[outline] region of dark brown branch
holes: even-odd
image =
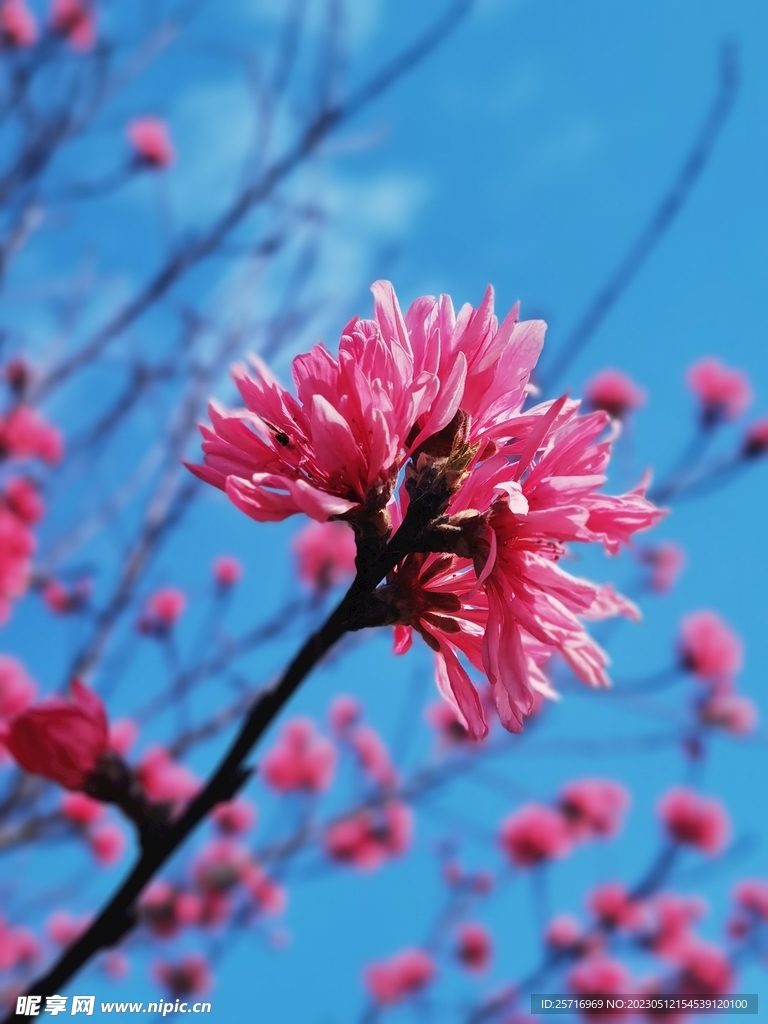
[[[307,640],[275,686],[258,697],[239,733],[205,786],[180,819],[150,842],[144,837],[143,852],[131,873],[91,926],[62,956],[48,973],[31,984],[30,993],[43,996],[56,994],[98,951],[118,943],[136,924],[135,903],[145,887],[188,836],[216,805],[232,798],[251,775],[244,764],[252,749],[303,681],[325,654],[348,630],[353,629],[375,587],[414,547],[418,536],[434,518],[444,511],[449,495],[443,488],[434,488],[413,498],[401,526],[377,558],[357,575],[347,593],[320,629]],[[11,1013],[6,1020],[14,1020],[15,1014]]]

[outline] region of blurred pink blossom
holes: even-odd
[[[30,526],[37,524],[43,517],[45,506],[38,487],[32,480],[22,477],[11,477],[5,481],[0,499],[21,521]]]
[[[0,6],[0,44],[13,48],[26,48],[35,44],[38,37],[38,30],[36,22],[32,13],[24,0],[4,0]]]
[[[147,750],[137,766],[136,773],[138,779],[149,799],[156,802],[165,802],[177,805],[185,803],[196,795],[200,788],[200,782],[190,769],[174,760],[165,748],[156,746]]]
[[[681,844],[694,846],[702,852],[712,855],[720,853],[727,843],[730,833],[730,824],[726,810],[718,800],[701,796],[695,791],[681,787],[677,787],[670,790],[661,800],[658,805],[658,813],[672,839]]]
[[[619,883],[603,883],[592,890],[589,894],[587,900],[589,908],[600,923],[611,928],[633,929],[642,921],[642,908],[630,895],[626,887]]]
[[[656,545],[638,549],[639,561],[650,568],[649,585],[655,593],[665,593],[672,589],[684,567],[686,563],[685,553],[680,546],[672,542],[663,542]]]
[[[165,587],[154,592],[146,601],[142,613],[137,622],[137,629],[143,634],[164,637],[176,624],[181,617],[186,607],[187,601],[186,595],[179,588]]]
[[[731,692],[713,692],[698,704],[698,713],[700,721],[707,725],[720,728],[736,736],[744,736],[753,732],[757,724],[758,712],[755,704],[747,698]]]
[[[757,420],[748,427],[744,439],[742,450],[744,456],[748,458],[753,458],[763,455],[768,449],[768,416]]]
[[[109,735],[109,749],[119,754],[124,757],[130,750],[135,742],[139,732],[139,726],[133,719],[120,719],[110,724]]]
[[[625,787],[611,780],[599,779],[584,779],[567,783],[560,792],[557,805],[566,819],[572,838],[579,840],[595,837],[603,838],[613,836],[618,832],[622,824],[624,814],[630,803],[630,796]]]
[[[584,387],[584,395],[591,408],[606,411],[612,418],[621,420],[628,413],[640,408],[647,400],[647,393],[635,384],[629,376],[619,370],[610,368],[603,370],[591,377]]]
[[[686,615],[681,621],[678,647],[683,667],[705,682],[719,684],[730,682],[743,666],[743,646],[740,638],[717,613],[708,609]]]
[[[36,692],[37,686],[27,673],[25,667],[18,659],[6,654],[0,654],[0,720],[13,718],[25,710],[33,702]]]
[[[60,461],[63,453],[63,443],[60,431],[46,420],[38,411],[27,405],[20,404],[14,407],[7,413],[0,417],[0,458],[4,454],[11,458],[18,459],[37,458],[54,465]]]
[[[145,166],[160,169],[164,169],[170,166],[175,160],[175,154],[166,123],[160,119],[152,117],[146,117],[132,120],[127,128],[126,134],[140,162]]]
[[[456,949],[456,957],[469,971],[480,972],[486,971],[489,966],[493,951],[493,943],[489,932],[482,924],[470,922],[461,925],[458,931]]]
[[[387,859],[401,855],[408,849],[411,843],[413,827],[412,811],[403,803],[391,800],[379,807],[361,810],[350,816],[338,820],[329,825],[324,836],[324,845],[329,858],[343,863],[347,863],[361,870],[373,870],[381,866]]]
[[[723,995],[731,990],[734,978],[734,972],[727,954],[719,948],[696,938],[690,938],[681,948],[678,954],[678,964],[680,969],[679,990],[684,993],[707,997]]]
[[[156,961],[153,965],[152,972],[156,980],[167,989],[170,995],[174,997],[181,997],[204,994],[212,987],[213,977],[208,961],[204,955],[199,953],[192,953],[184,955],[178,962]]]
[[[353,697],[342,693],[332,700],[328,713],[329,723],[333,732],[338,736],[342,736],[362,717],[362,708],[359,702]]]
[[[75,941],[89,926],[92,918],[87,914],[76,917],[63,910],[52,913],[46,921],[46,931],[50,939],[57,945],[66,946]]]
[[[631,993],[633,988],[632,978],[628,969],[622,963],[603,955],[599,955],[583,960],[570,970],[567,977],[569,988],[574,992],[581,995],[600,994],[618,994]]]
[[[549,860],[562,857],[569,852],[571,845],[571,837],[567,823],[562,814],[546,805],[527,804],[508,816],[502,823],[500,831],[500,839],[503,850],[517,867],[532,867]]]
[[[262,773],[266,782],[278,791],[305,790],[312,792],[324,792],[330,785],[333,778],[337,756],[335,747],[329,740],[321,736],[310,719],[296,718],[286,723],[277,742],[265,756],[262,763]]]
[[[365,981],[370,994],[377,1003],[386,1005],[396,1003],[422,990],[433,980],[436,974],[435,964],[430,954],[418,949],[407,949],[385,961],[370,965],[365,971]]]
[[[341,583],[355,574],[356,545],[353,530],[344,522],[329,522],[327,523],[311,523],[302,529],[293,539],[292,547],[297,559],[299,578],[318,592],[322,592]]]
[[[55,32],[65,37],[72,48],[78,51],[85,52],[93,48],[95,41],[95,19],[93,10],[88,0],[52,0],[51,7],[51,26]]]
[[[702,413],[705,422],[715,422],[721,419],[732,420],[738,419],[747,409],[753,398],[752,389],[747,375],[742,371],[729,368],[715,357],[706,357],[689,366],[686,376],[687,384],[700,401]]]
[[[246,833],[254,826],[256,819],[256,809],[251,802],[243,798],[238,798],[219,804],[212,813],[212,820],[218,829],[226,835],[240,835]]]
[[[106,813],[105,805],[93,799],[83,792],[66,792],[61,799],[61,812],[70,821],[78,825],[85,826],[93,824]]]
[[[124,832],[117,824],[109,822],[98,826],[90,831],[88,835],[88,844],[96,859],[102,864],[109,865],[116,863],[121,857],[126,847],[126,838]]]
[[[239,582],[243,574],[243,569],[241,561],[236,557],[229,555],[221,555],[216,558],[213,563],[212,569],[214,580],[218,587],[224,590],[231,588]]]

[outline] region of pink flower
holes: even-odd
[[[106,809],[104,805],[83,793],[75,791],[63,795],[61,803],[62,814],[70,821],[77,825],[86,826],[93,824],[104,815]]]
[[[718,358],[706,357],[693,364],[687,371],[686,378],[689,387],[700,401],[702,415],[705,422],[713,423],[722,419],[731,420],[738,419],[746,410],[753,398],[752,391],[748,377],[741,371],[728,368]]]
[[[594,375],[587,383],[584,390],[585,398],[592,408],[605,411],[614,419],[623,419],[626,414],[644,405],[647,399],[646,391],[640,388],[624,373],[615,369],[606,369]]]
[[[605,956],[600,955],[586,959],[575,966],[568,974],[568,983],[571,990],[579,995],[602,994],[617,994],[630,993],[632,989],[632,981],[630,973],[624,965]]]
[[[170,166],[175,160],[175,152],[171,141],[166,123],[158,118],[147,117],[134,120],[129,124],[126,133],[140,163],[145,166],[157,169],[164,169]]]
[[[350,865],[362,870],[374,870],[389,858],[401,855],[409,848],[412,836],[413,820],[410,809],[404,804],[394,801],[389,801],[379,807],[364,809],[329,825],[324,836],[324,845],[329,858]]]
[[[33,701],[36,691],[36,684],[28,675],[22,663],[10,655],[0,654],[0,720],[13,718],[25,710]]]
[[[558,811],[542,805],[528,804],[507,817],[502,823],[500,837],[503,850],[517,867],[531,867],[552,859],[561,857],[569,852],[571,843],[570,833],[566,821]]]
[[[46,931],[51,940],[57,945],[66,946],[74,942],[90,926],[91,916],[86,914],[79,917],[75,917],[66,911],[57,911],[50,915],[46,923]]]
[[[242,883],[255,902],[258,910],[262,913],[269,916],[276,916],[283,913],[287,904],[287,895],[284,888],[268,876],[261,866],[252,861],[244,875]]]
[[[703,852],[712,855],[721,852],[729,838],[730,824],[726,810],[717,799],[701,797],[693,790],[678,787],[670,790],[658,804],[658,813],[670,836],[675,842],[693,846]]]
[[[37,25],[32,14],[24,0],[5,0],[0,7],[0,42],[12,48],[26,48],[34,45],[38,37]]]
[[[407,949],[385,961],[370,965],[365,972],[365,983],[372,997],[377,1003],[386,1005],[399,1002],[423,989],[433,980],[436,974],[436,969],[433,959],[424,951],[417,949]]]
[[[12,721],[5,738],[5,744],[19,765],[29,773],[43,776],[68,789],[75,790],[82,789],[108,746],[108,727],[106,714],[100,699],[78,680],[73,680],[71,687],[72,698],[54,697],[30,707]]]
[[[195,859],[193,867],[193,875],[196,885],[205,892],[226,893],[241,882],[252,864],[250,853],[245,847],[229,838],[218,838],[208,842]]]
[[[553,694],[542,669],[552,652],[560,652],[578,677],[591,685],[607,685],[607,656],[587,633],[584,621],[622,614],[637,618],[637,608],[608,587],[573,578],[557,566],[571,542],[598,543],[613,555],[639,530],[652,526],[662,514],[644,498],[645,485],[618,497],[601,494],[612,441],[605,412],[579,416],[579,405],[564,398],[522,412],[530,374],[542,345],[544,324],[517,322],[517,307],[499,324],[493,312],[493,292],[489,288],[478,310],[466,305],[456,316],[449,298],[418,298],[403,315],[389,283],[374,284],[375,321],[352,320],[345,331],[335,360],[320,346],[293,362],[298,399],[282,389],[257,359],[253,379],[241,367],[234,372],[246,409],[230,414],[211,407],[212,428],[203,428],[205,465],[193,470],[256,520],[278,520],[301,511],[320,521],[344,517],[368,545],[397,528],[418,488],[437,487],[446,515],[433,523],[428,555],[410,554],[393,569],[380,593],[396,627],[396,651],[406,651],[414,628],[435,653],[437,686],[475,739],[488,731],[482,705],[461,659],[486,674],[504,727],[517,731],[539,704],[538,693]],[[403,467],[405,482],[396,496],[393,489]]]
[[[84,0],[52,0],[51,9],[51,24],[54,31],[65,37],[72,48],[78,51],[85,52],[91,49],[95,42],[95,18],[89,3]]]
[[[396,786],[399,777],[393,766],[387,749],[378,733],[371,727],[365,724],[361,724],[354,727],[347,736],[347,741],[354,752],[363,771],[374,783],[385,788]]]
[[[216,558],[213,563],[213,576],[217,586],[223,590],[227,590],[237,584],[242,577],[243,573],[242,563],[235,556],[223,555]]]
[[[362,715],[362,707],[356,699],[348,695],[343,694],[335,697],[330,706],[328,714],[330,727],[337,736],[344,736]]]
[[[23,928],[10,928],[0,917],[0,971],[10,971],[20,965],[28,965],[39,957],[41,951],[39,942],[31,932]]]
[[[656,955],[675,964],[680,951],[687,943],[692,934],[692,925],[704,916],[707,910],[706,902],[696,897],[682,897],[672,893],[660,893],[645,905],[645,911],[649,919],[646,937],[647,944]]]
[[[303,789],[312,792],[323,792],[331,785],[336,763],[336,750],[332,743],[318,733],[313,722],[308,719],[298,718],[286,723],[277,744],[265,756],[262,765],[263,775],[267,783],[277,790],[284,792]]]
[[[36,524],[42,519],[44,512],[44,504],[36,484],[31,480],[21,477],[11,477],[5,483],[0,500],[25,524],[31,526]]]
[[[111,723],[109,733],[109,749],[119,754],[124,757],[131,749],[138,735],[139,729],[138,724],[134,721],[130,719],[121,719]]]
[[[166,988],[171,996],[181,998],[187,996],[204,994],[212,987],[213,977],[207,960],[202,954],[191,953],[182,957],[180,961],[173,963],[158,960],[153,966],[153,973],[156,980]]]
[[[469,970],[479,972],[485,971],[489,966],[493,950],[493,946],[490,934],[485,927],[477,923],[466,923],[459,928],[457,940],[456,955],[461,963]]]
[[[460,405],[473,418],[478,435],[492,430],[503,407],[520,407],[525,396],[528,377],[543,342],[543,323],[517,323],[516,308],[499,327],[493,313],[493,291],[489,289],[480,310],[464,307],[456,318],[449,297],[417,299],[403,316],[389,282],[374,283],[375,320],[351,320],[341,338],[337,360],[321,344],[292,363],[298,401],[279,385],[261,361],[253,357],[254,379],[240,366],[233,373],[247,409],[231,415],[211,406],[212,429],[203,428],[205,467],[190,467],[204,480],[223,489],[236,505],[255,519],[276,520],[301,511],[320,521],[347,513],[374,519],[383,534],[388,526],[385,509],[404,455],[451,424]]]
[[[749,699],[730,692],[714,692],[708,696],[698,706],[699,721],[707,725],[721,728],[732,735],[739,736],[747,735],[754,731],[757,721],[757,709],[754,703]]]
[[[678,646],[683,666],[703,681],[717,685],[729,681],[740,671],[743,663],[743,647],[740,639],[716,612],[704,610],[685,616],[681,622]]]
[[[36,547],[34,536],[23,521],[16,515],[0,504],[0,624],[6,621],[10,615],[11,603],[24,595],[27,589],[32,569],[31,557]]]
[[[301,580],[320,593],[355,575],[356,544],[353,532],[347,524],[342,522],[329,522],[327,523],[311,523],[300,531],[293,540],[292,546],[298,562],[298,573]]]
[[[473,742],[473,738],[467,729],[458,711],[450,704],[442,700],[429,705],[426,710],[425,716],[428,722],[436,731],[441,741],[442,745],[448,748],[468,742]]]
[[[624,814],[630,803],[629,794],[623,786],[610,780],[594,779],[584,779],[567,784],[561,791],[558,803],[560,811],[564,815],[573,838],[578,839],[613,836],[619,831]]]
[[[582,927],[575,918],[566,914],[561,914],[552,919],[545,932],[545,938],[548,944],[556,949],[568,950],[577,947],[581,942],[583,935]]]
[[[116,981],[121,980],[129,975],[130,971],[130,962],[126,956],[121,952],[117,950],[112,950],[103,957],[102,964],[103,969],[107,977],[111,980]]]
[[[52,578],[43,585],[42,595],[44,602],[51,611],[57,614],[64,615],[82,610],[89,602],[92,590],[92,581],[87,578],[82,578],[69,587]]]
[[[638,552],[639,561],[650,569],[649,586],[655,593],[665,593],[672,589],[685,565],[686,559],[682,548],[671,542],[666,542],[650,547],[641,548]]]
[[[638,925],[642,917],[642,911],[638,903],[631,898],[625,886],[618,883],[606,883],[592,890],[588,898],[588,906],[599,922],[608,927],[630,929]]]
[[[112,865],[120,859],[124,851],[126,843],[125,835],[119,826],[113,823],[105,823],[92,830],[88,836],[88,843],[94,855],[99,862],[106,865]]]
[[[200,788],[200,782],[189,769],[175,761],[164,747],[155,746],[147,750],[138,765],[136,771],[137,778],[149,799],[155,802],[169,803],[175,805],[184,804],[195,796]]]
[[[749,879],[743,881],[737,885],[734,891],[734,897],[737,904],[743,909],[764,920],[768,920],[768,880]]]
[[[763,455],[768,449],[768,417],[764,417],[751,424],[746,433],[743,444],[742,451],[744,457],[749,458],[753,458]]]
[[[196,923],[200,913],[200,898],[191,893],[185,893],[163,880],[154,880],[143,894],[140,901],[141,918],[153,935],[163,939],[175,936],[183,926]]]
[[[0,458],[4,453],[11,458],[20,459],[38,458],[53,465],[60,461],[63,453],[63,442],[59,430],[47,422],[38,411],[24,404],[13,407],[5,416],[0,417]]]
[[[256,810],[252,803],[243,798],[238,798],[218,805],[213,812],[212,817],[213,822],[221,832],[227,835],[238,835],[246,833],[254,826],[256,819]]]
[[[158,590],[148,598],[137,624],[138,632],[154,636],[166,636],[171,629],[175,626],[185,610],[187,601],[185,593],[177,588],[167,587]]]
[[[684,993],[707,997],[722,995],[731,990],[734,977],[734,972],[728,957],[722,950],[715,946],[697,939],[690,938],[681,949],[678,956],[678,963],[681,970],[679,981],[679,990]]]

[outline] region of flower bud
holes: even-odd
[[[72,697],[55,697],[33,706],[15,718],[8,729],[5,744],[19,765],[27,772],[45,777],[70,790],[82,790],[108,746],[108,725],[105,710],[99,698],[78,680],[72,680]]]

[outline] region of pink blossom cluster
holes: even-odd
[[[743,665],[743,646],[740,638],[718,614],[708,609],[686,615],[681,623],[678,641],[678,651],[681,665],[704,686],[696,702],[697,715],[703,725],[722,729],[735,735],[745,735],[753,731],[757,718],[757,711],[753,702],[736,691],[736,678]]]
[[[406,949],[387,960],[369,966],[365,973],[365,982],[375,1002],[386,1005],[396,1003],[424,989],[436,976],[436,968],[433,958],[421,949]]]
[[[172,165],[175,159],[175,151],[165,122],[158,118],[152,117],[144,117],[131,121],[126,132],[128,140],[140,165],[144,167],[158,170],[165,169]]]
[[[120,859],[124,851],[126,843],[123,831],[115,822],[105,820],[106,810],[104,804],[91,798],[83,792],[73,791],[65,794],[62,799],[61,810],[63,815],[84,837],[96,860],[106,865],[111,865]]]
[[[670,838],[676,843],[691,846],[706,854],[713,855],[722,852],[730,836],[730,822],[724,806],[717,799],[700,796],[696,791],[676,786],[663,797],[658,806],[658,812]]]
[[[187,598],[183,591],[173,587],[164,587],[157,590],[146,600],[143,610],[136,623],[136,627],[139,632],[145,635],[161,639],[168,636],[183,614],[187,603]]]
[[[89,0],[52,0],[51,7],[51,29],[66,40],[73,49],[80,52],[86,52],[92,49],[96,40],[96,26],[94,10]]]
[[[362,707],[355,699],[347,695],[340,695],[333,700],[329,710],[329,721],[342,750],[348,751],[352,756],[358,769],[368,781],[384,789],[392,789],[398,784],[398,774],[393,765],[389,751],[380,734],[369,724],[361,721],[363,713]]]
[[[554,807],[533,803],[525,805],[505,818],[501,826],[499,836],[502,849],[516,867],[529,868],[567,855],[577,842],[614,836],[621,826],[624,813],[629,805],[629,795],[621,785],[610,780],[596,779],[585,779],[571,782],[563,788]]]
[[[464,662],[488,677],[495,706],[505,727],[517,732],[534,707],[537,692],[551,693],[543,668],[557,650],[577,676],[592,686],[607,685],[607,656],[586,631],[584,621],[622,614],[636,619],[637,608],[610,588],[572,577],[558,565],[571,542],[597,543],[614,555],[638,531],[652,526],[661,514],[644,498],[644,485],[618,498],[601,493],[611,447],[610,417],[602,410],[580,416],[578,403],[565,397],[524,410],[530,376],[543,343],[544,323],[518,321],[517,306],[500,324],[494,315],[492,288],[477,310],[466,304],[456,315],[448,296],[418,298],[403,315],[389,282],[374,284],[374,320],[353,319],[344,329],[336,359],[321,344],[293,361],[296,398],[280,385],[260,359],[233,371],[245,408],[229,412],[212,403],[210,427],[202,427],[204,465],[190,467],[204,480],[224,490],[234,504],[257,521],[280,520],[301,511],[319,522],[341,518],[353,526],[359,544],[387,536],[405,519],[413,497],[441,489],[443,494],[425,551],[406,554],[379,590],[395,618],[395,651],[404,653],[416,630],[435,653],[438,688],[475,738],[487,733],[486,715]]]
[[[725,951],[703,940],[695,933],[694,925],[706,912],[706,904],[697,897],[688,897],[664,891],[647,898],[634,898],[620,885],[612,883],[592,891],[588,901],[595,918],[595,927],[584,929],[572,918],[555,919],[549,927],[548,939],[554,947],[568,952],[577,961],[567,974],[570,989],[578,994],[607,993],[722,995],[730,989],[733,979],[733,969]],[[672,970],[665,975],[634,979],[627,967],[611,957],[607,945],[611,932],[620,929],[643,949],[650,951]]]
[[[32,576],[32,559],[37,546],[33,528],[43,517],[44,505],[38,485],[26,476],[8,475],[0,485],[0,624],[7,620],[13,603],[26,593]],[[0,463],[16,464],[34,460],[55,464],[61,459],[63,449],[61,433],[33,407],[15,400],[6,412],[0,414]],[[13,361],[5,366],[5,379],[15,393],[21,393],[25,387],[29,371],[25,363]]]

